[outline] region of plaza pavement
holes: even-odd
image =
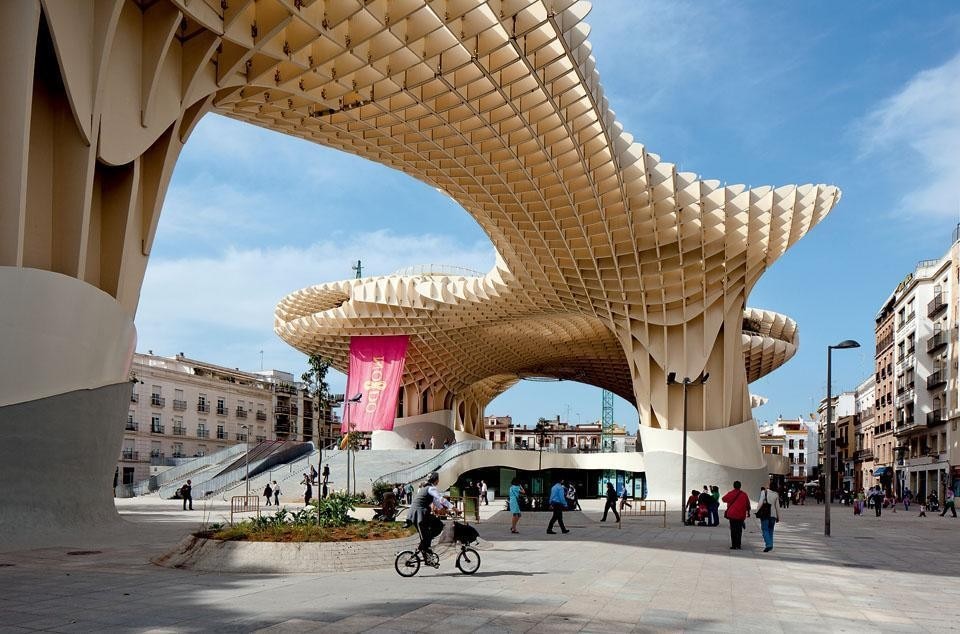
[[[481,569],[474,577],[459,574],[448,555],[438,570],[423,568],[415,578],[402,579],[391,569],[319,574],[222,574],[156,567],[148,559],[170,548],[205,518],[216,520],[228,510],[221,504],[183,514],[177,501],[148,499],[118,500],[118,508],[131,525],[123,535],[87,536],[61,548],[0,550],[0,633],[36,631],[73,632],[514,632],[527,631],[642,632],[667,631],[764,632],[938,632],[960,631],[960,520],[900,512],[854,518],[849,507],[834,506],[832,539],[822,537],[822,506],[809,505],[784,509],[773,552],[765,554],[756,520],[750,520],[742,551],[730,551],[727,528],[682,527],[675,513],[661,529],[659,518],[627,518],[620,529],[614,522],[598,523],[601,501],[583,501],[585,513],[570,516],[570,535],[545,535],[546,514],[524,514],[518,535],[511,535],[501,503],[483,507]]]

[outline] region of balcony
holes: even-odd
[[[930,412],[926,414],[926,422],[927,426],[933,426],[938,425],[943,423],[947,420],[945,411],[940,410],[936,410]]]
[[[928,376],[926,380],[926,386],[928,390],[932,390],[938,387],[945,385],[947,382],[946,373],[944,369],[940,369]]]
[[[854,452],[854,460],[859,462],[868,461],[872,461],[874,457],[872,449],[861,449]]]
[[[172,429],[172,434],[175,436],[184,436],[186,435],[186,431],[185,427],[181,426],[174,426]]]
[[[218,406],[216,410],[216,414],[219,416],[228,416],[228,411],[227,407],[223,406],[224,407]]]
[[[125,424],[125,430],[130,431],[138,431],[139,427],[138,422],[134,421],[127,421]]]
[[[154,434],[161,434],[165,433],[165,426],[161,424],[151,424],[150,432]]]
[[[210,405],[207,403],[202,401],[198,402],[197,409],[199,413],[210,413]]]
[[[938,331],[926,340],[926,351],[931,354],[945,347],[949,344],[949,333],[945,331]]]
[[[942,311],[946,309],[947,305],[942,293],[937,293],[927,306],[927,317],[932,318]]]
[[[188,457],[181,451],[175,451],[172,455],[173,458],[183,458]]]
[[[248,438],[248,435],[243,433],[237,433],[235,436],[236,440],[240,442],[246,442]]]
[[[238,418],[243,418],[243,419],[247,418],[248,414],[247,410],[243,408],[238,406],[235,411],[235,416]]]
[[[274,413],[277,414],[287,415],[290,414],[291,408],[287,405],[276,405],[274,408]]]
[[[261,421],[265,421],[267,420],[267,416],[265,412],[263,411],[257,411],[256,414],[256,420]]]
[[[296,388],[294,385],[281,383],[275,385],[274,388],[275,392],[279,394],[287,394],[292,395],[296,394]]]
[[[173,410],[184,411],[187,409],[187,402],[184,400],[173,399]]]
[[[138,402],[139,398],[138,394],[136,392],[132,392],[131,395],[131,402],[135,402],[134,403]]]
[[[891,333],[878,340],[876,344],[876,354],[878,354],[890,346],[893,342],[893,333]]]
[[[228,439],[229,435],[224,431],[222,430],[218,430],[216,434],[216,438],[220,440],[224,440]]]
[[[205,438],[203,439],[209,438],[209,430],[204,428],[199,428],[196,430],[196,434],[197,438]]]
[[[121,456],[121,461],[139,461],[139,453],[131,449],[123,449]]]
[[[165,403],[165,399],[157,394],[151,394],[151,406],[156,407],[160,407],[160,408],[164,407]]]

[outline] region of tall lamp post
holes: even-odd
[[[248,425],[240,425],[240,428],[244,430],[245,456],[245,470],[246,498],[244,504],[245,508],[248,502],[250,486],[249,479],[249,446],[248,437],[249,429]]]
[[[688,441],[687,400],[688,385],[704,385],[707,381],[709,377],[709,373],[702,372],[699,376],[694,379],[686,377],[680,382],[676,381],[677,372],[669,372],[667,379],[667,384],[672,385],[681,384],[683,393],[683,408],[682,412],[683,422],[682,463],[682,493],[680,498],[681,512],[681,522],[684,523],[684,510],[683,508],[687,493],[687,463]]]
[[[349,418],[350,405],[357,403],[362,399],[362,393],[358,393],[354,396],[344,401],[344,413],[345,419],[344,423],[347,431],[347,472],[346,476],[347,488],[347,494],[351,496],[351,480],[350,473],[352,449],[350,435],[352,431]]]
[[[835,345],[827,345],[827,375],[826,418],[824,450],[824,461],[825,481],[824,534],[829,537],[831,533],[831,526],[830,509],[832,498],[833,445],[832,398],[831,380],[832,366],[832,350],[837,349],[859,348],[860,344],[853,340],[845,340]]]
[[[542,469],[542,453],[544,440],[549,433],[549,427],[542,419],[536,424],[535,431],[538,438],[538,472],[537,476],[541,497],[543,494]]]

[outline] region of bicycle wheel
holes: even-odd
[[[463,573],[468,575],[473,574],[480,568],[480,556],[478,552],[472,548],[464,547],[458,556],[456,562],[456,567]]]
[[[418,572],[421,566],[421,562],[420,558],[416,552],[408,550],[400,552],[395,559],[395,568],[398,574],[404,577],[412,577]]]

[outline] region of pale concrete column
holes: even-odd
[[[76,543],[79,538],[119,522],[113,503],[113,475],[122,440],[123,425],[130,402],[129,370],[136,338],[133,320],[112,297],[85,282],[57,273],[30,268],[0,267],[0,328],[4,336],[4,354],[0,356],[0,481],[16,495],[8,497],[0,514],[0,545],[46,545]]]

